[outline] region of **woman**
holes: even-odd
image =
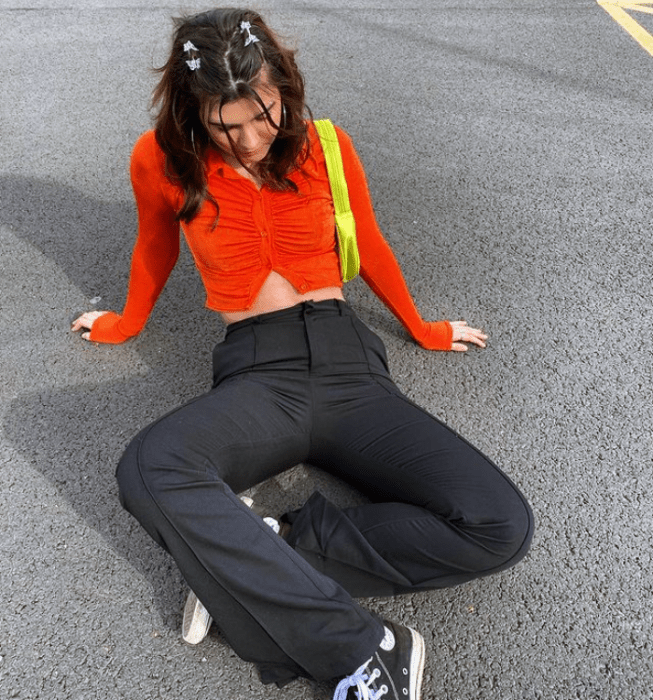
[[[155,130],[142,135],[135,147],[130,168],[140,223],[124,313],[94,312],[83,314],[72,325],[87,340],[117,344],[140,332],[178,257],[180,223],[206,287],[208,307],[218,312],[227,325],[226,339],[214,349],[214,388],[145,428],[128,447],[117,470],[122,503],[175,559],[193,592],[184,623],[194,626],[205,607],[237,653],[257,665],[263,681],[282,685],[299,676],[340,680],[335,697],[381,697],[419,699],[425,645],[416,630],[379,620],[352,600],[352,596],[389,595],[452,585],[507,568],[524,557],[532,537],[532,514],[523,496],[498,468],[460,437],[403,396],[389,377],[384,346],[344,302],[334,228],[334,215],[324,157],[313,124],[305,119],[304,84],[294,60],[256,12],[219,9],[178,21],[171,53],[153,97],[160,107]],[[357,231],[362,277],[425,349],[467,350],[467,342],[484,348],[485,334],[462,321],[427,323],[419,316],[397,263],[376,224],[362,166],[347,134],[337,130]],[[312,463],[348,481],[369,496],[371,504],[340,510],[316,492],[302,508],[283,517],[284,527],[278,534],[234,495],[301,462]]]

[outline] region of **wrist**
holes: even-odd
[[[114,312],[107,312],[95,320],[91,329],[89,337],[89,341],[112,344],[119,344],[124,342],[132,336],[123,332],[121,326],[122,316]]]
[[[451,350],[453,338],[453,329],[449,321],[444,320],[436,322],[425,322],[420,337],[416,337],[416,341],[424,348],[430,350],[439,350],[446,351]]]

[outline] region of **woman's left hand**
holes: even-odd
[[[468,346],[462,343],[470,343],[482,348],[486,348],[485,340],[489,337],[479,329],[469,327],[466,321],[452,321],[451,324],[453,332],[451,351],[467,352]]]

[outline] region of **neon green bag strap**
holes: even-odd
[[[340,147],[335,128],[329,119],[314,121],[326,160],[327,169],[334,207],[342,278],[346,283],[358,275],[360,266],[360,261],[356,236],[356,223],[351,209]]]

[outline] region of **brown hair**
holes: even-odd
[[[153,94],[153,105],[160,105],[155,121],[156,138],[166,157],[166,174],[182,186],[184,193],[184,202],[176,218],[187,223],[197,214],[205,199],[212,201],[219,213],[218,205],[208,190],[205,175],[205,154],[214,144],[206,127],[206,116],[212,107],[247,97],[258,102],[271,124],[279,130],[267,156],[258,166],[257,174],[265,184],[276,189],[297,191],[297,186],[288,177],[288,172],[302,164],[307,155],[307,130],[304,117],[305,107],[304,81],[295,61],[295,51],[283,46],[258,13],[249,10],[231,9],[217,9],[188,17],[175,19],[175,30],[170,57],[165,65],[158,69],[162,76]],[[281,125],[274,124],[255,88],[264,72],[271,84],[279,90],[283,107]],[[251,32],[258,40],[247,45],[248,32],[241,29],[241,22],[250,22]]]

